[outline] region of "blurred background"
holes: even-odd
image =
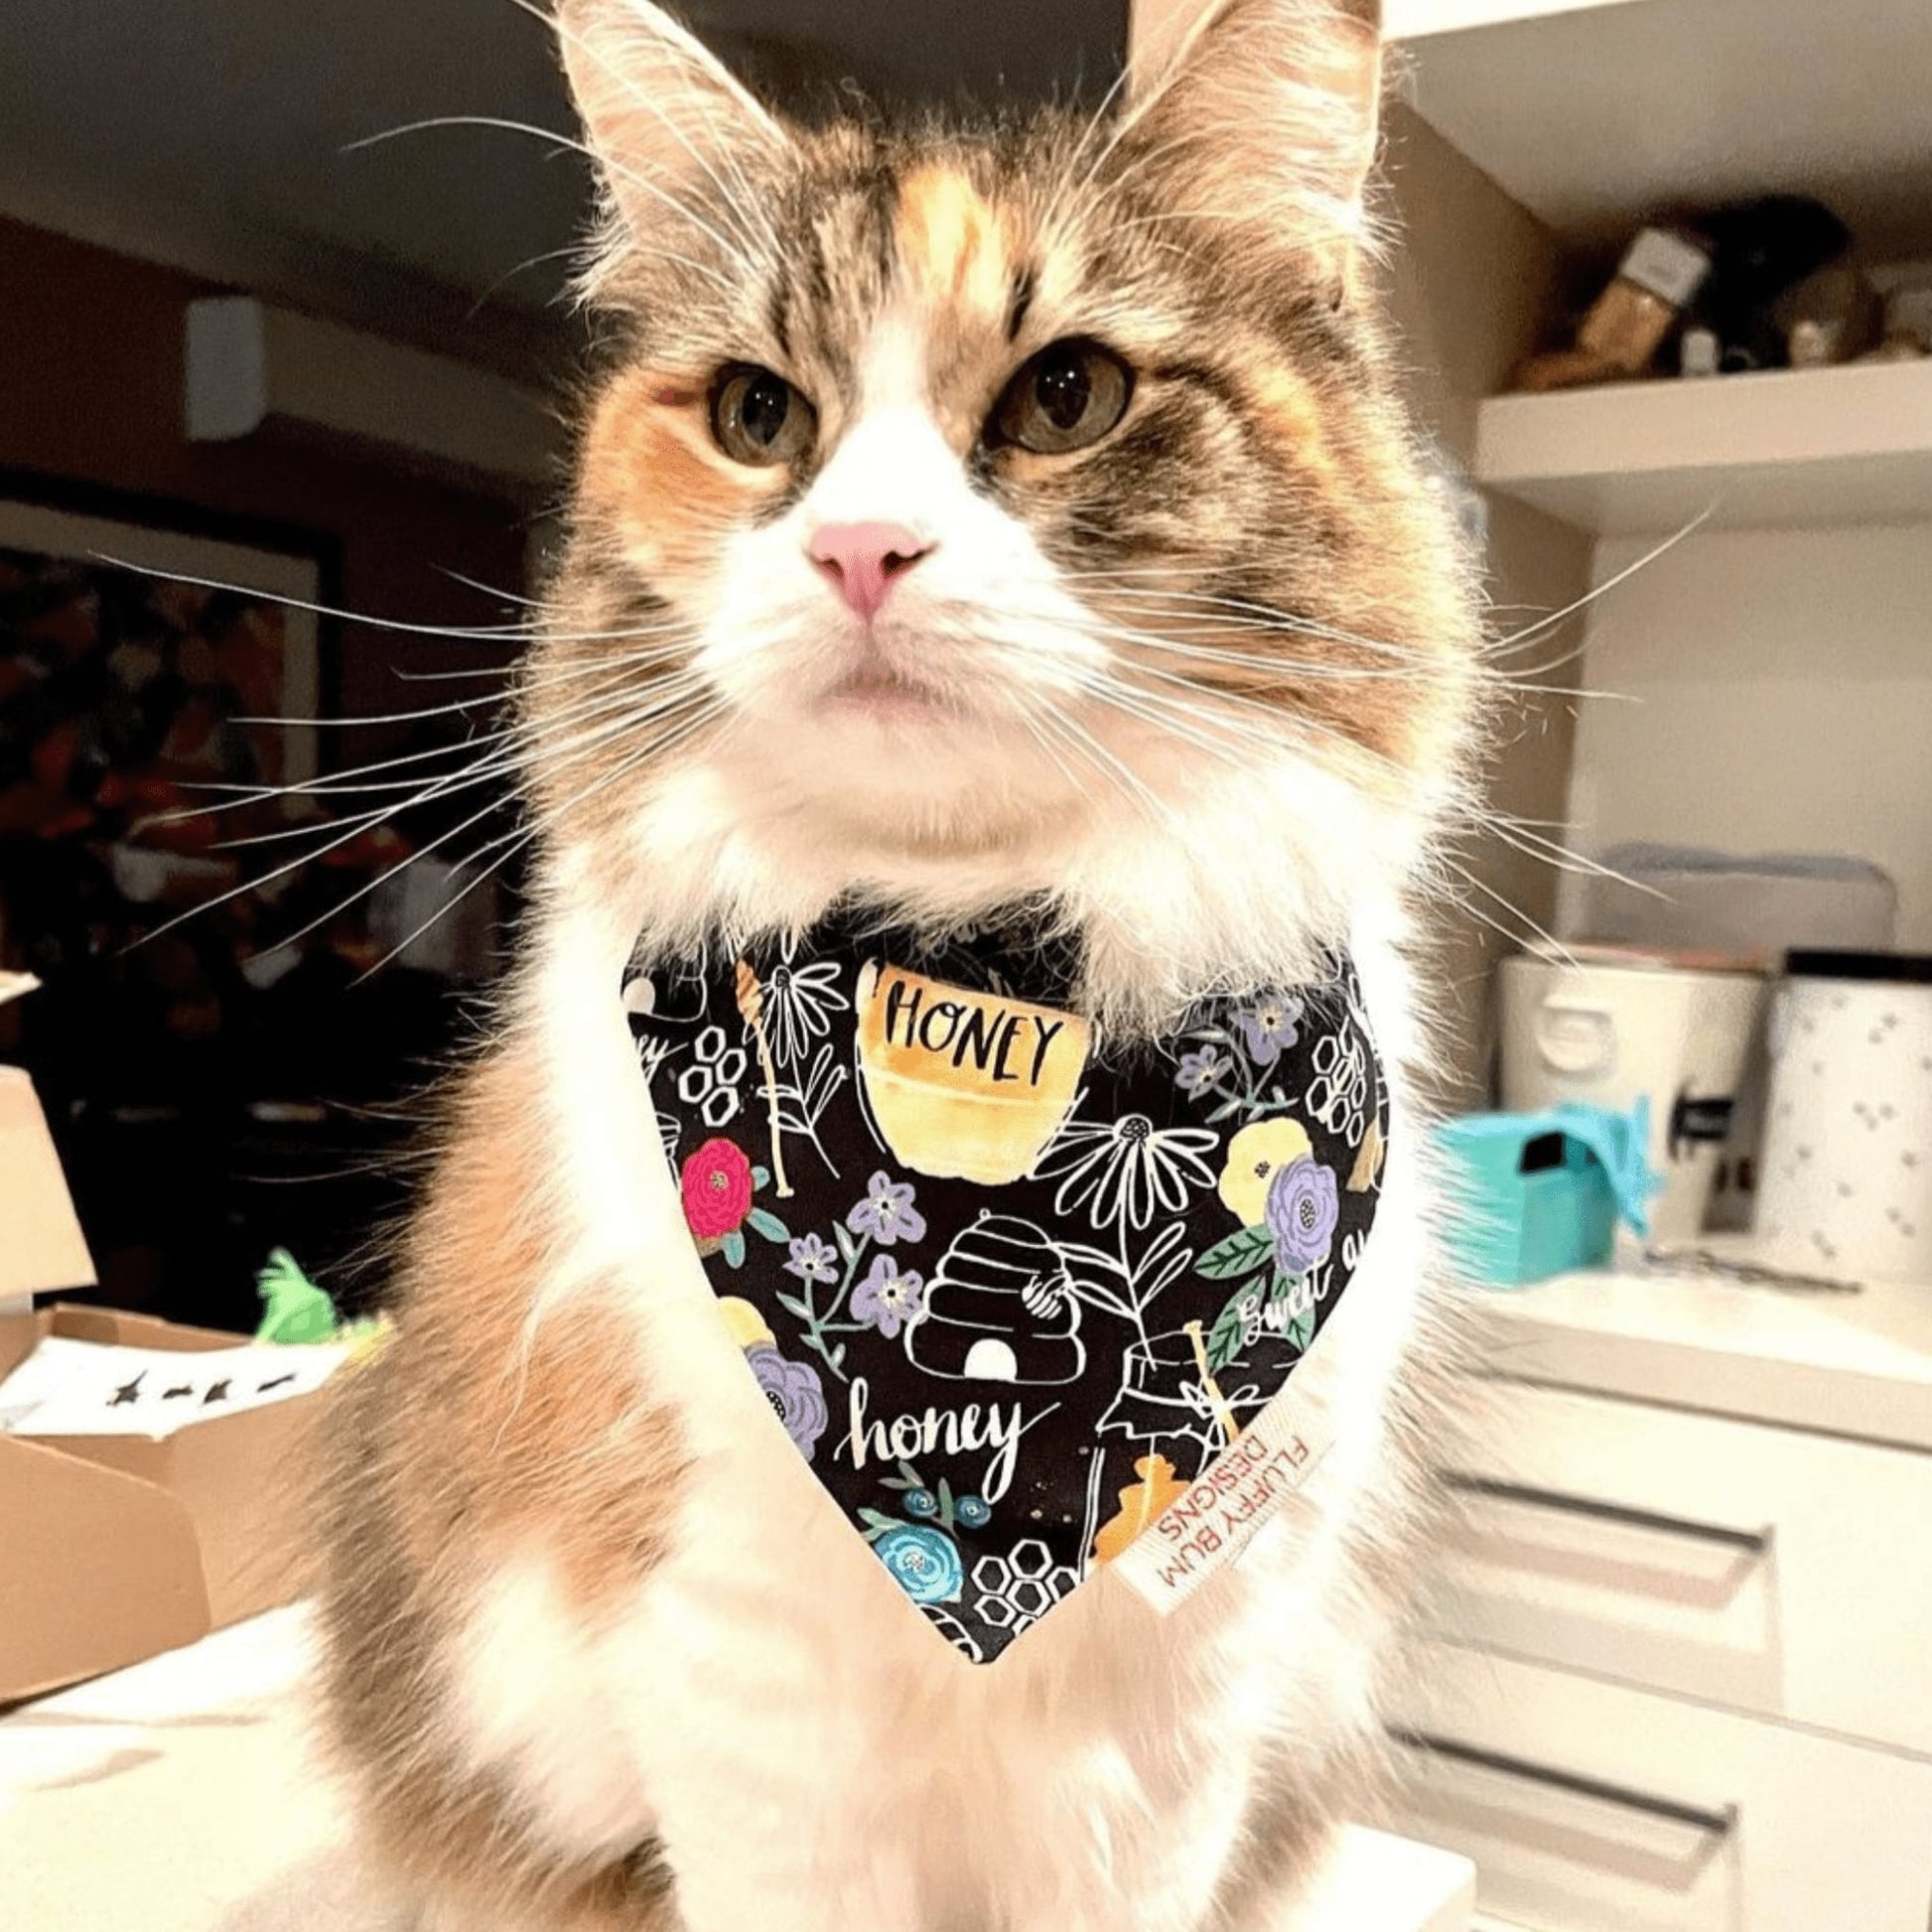
[[[537,583],[565,443],[558,415],[595,345],[563,293],[590,191],[547,28],[508,0],[345,0],[298,10],[216,0],[130,5],[18,0],[0,15],[0,955],[48,990],[0,1013],[0,1050],[34,1072],[112,1304],[231,1326],[251,1320],[254,1271],[278,1242],[357,1302],[371,1227],[398,1204],[409,1122],[396,1106],[462,1034],[463,992],[488,982],[516,899],[519,850],[501,783],[457,786],[458,768],[486,744],[523,600]],[[1125,54],[1120,4],[936,6],[912,35],[894,6],[734,0],[702,10],[703,27],[741,68],[785,98],[820,100],[848,80],[878,96],[1028,96],[1107,86]],[[360,777],[405,788],[252,799],[246,787]],[[168,922],[231,891],[218,909]]]
[[[1920,1932],[1932,1882],[1932,6],[1890,0],[1383,0],[1396,93],[1387,121],[1392,299],[1410,390],[1458,508],[1483,541],[1504,702],[1493,767],[1438,931],[1448,1158],[1472,1203],[1458,1251],[1480,1323],[1495,1426],[1441,1459],[1468,1506],[1434,1599],[1431,1692],[1399,1725],[1416,1754],[1408,1828],[1475,1859],[1489,1925]],[[108,1307],[252,1329],[258,1268],[283,1246],[352,1313],[373,1294],[371,1230],[407,1196],[415,1090],[469,1035],[518,912],[520,824],[496,764],[496,702],[551,541],[570,396],[600,345],[563,294],[590,192],[546,27],[510,0],[9,0],[0,10],[0,969],[44,984],[0,1006],[0,1059],[32,1072]],[[697,0],[688,17],[740,69],[782,100],[1097,98],[1192,11],[1182,0]]]

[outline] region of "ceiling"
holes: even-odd
[[[512,368],[543,352],[565,326],[553,302],[585,206],[588,178],[579,157],[537,138],[474,126],[390,132],[434,116],[483,115],[568,133],[574,126],[546,29],[514,0],[5,0],[0,6],[0,211],[299,305]],[[984,98],[1105,86],[1123,58],[1126,0],[700,0],[686,16],[729,57],[759,72],[832,81],[849,74],[874,94]]]

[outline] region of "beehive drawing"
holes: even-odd
[[[944,1253],[927,1291],[925,1311],[907,1333],[907,1356],[919,1369],[942,1378],[1034,1385],[1063,1384],[1078,1379],[1086,1359],[1079,1331],[1081,1310],[1063,1256],[1039,1227],[1019,1217],[983,1210],[976,1221],[958,1234]]]

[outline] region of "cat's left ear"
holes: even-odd
[[[632,235],[649,234],[683,222],[726,234],[741,224],[729,216],[751,191],[747,179],[757,161],[777,158],[789,142],[780,124],[700,41],[650,0],[555,0],[553,23],[571,89],[604,178],[610,208]]]
[[[1319,272],[1343,290],[1371,234],[1365,190],[1376,157],[1382,75],[1379,0],[1208,0],[1206,7],[1151,8],[1170,19],[1167,34],[1157,24],[1136,56],[1137,77],[1127,109],[1128,140],[1166,185],[1166,198],[1178,213],[1249,232],[1262,230],[1273,245],[1311,254]]]

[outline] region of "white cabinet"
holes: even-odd
[[[1498,1383],[1480,1440],[1451,1472],[1465,1503],[1440,1591],[1439,1628],[1457,1639],[1932,1754],[1932,1455],[1570,1391]]]
[[[1693,1279],[1632,1281],[1581,1276],[1485,1302],[1488,1361],[1498,1370],[1464,1439],[1443,1456],[1460,1507],[1443,1542],[1420,1662],[1391,1719],[1409,1745],[1405,1830],[1473,1858],[1487,1920],[1559,1932],[1923,1932],[1932,1918],[1932,1291],[1807,1300]]]
[[[1480,1908],[1493,1920],[1558,1932],[1925,1932],[1932,1905],[1932,1765],[1676,1699],[1442,1645],[1425,1652],[1418,1686],[1400,1713],[1410,1727],[1458,1753],[1419,1753],[1407,1804],[1411,1830],[1476,1861]]]

